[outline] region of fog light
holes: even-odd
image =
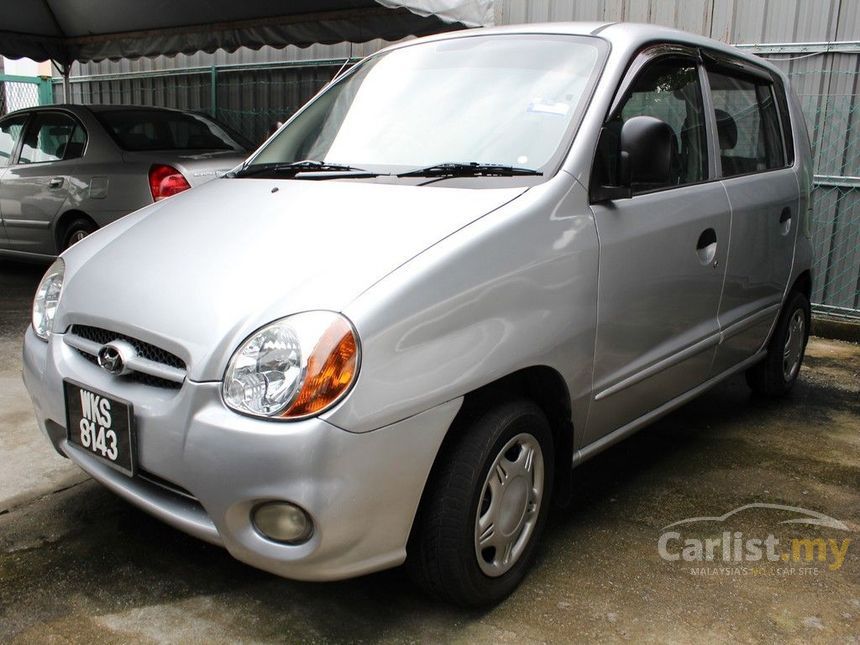
[[[299,544],[307,541],[311,536],[313,529],[312,523],[306,512],[296,505],[286,502],[267,502],[256,507],[252,512],[252,521],[257,530],[265,537],[271,540],[291,544]]]

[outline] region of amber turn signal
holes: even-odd
[[[358,362],[358,347],[354,332],[347,321],[338,317],[321,337],[308,359],[305,377],[301,388],[291,404],[282,414],[285,419],[311,415],[330,406],[345,393],[355,378]]]

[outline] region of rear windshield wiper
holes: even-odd
[[[259,164],[252,164],[238,170],[233,176],[238,177],[250,177],[265,174],[294,176],[299,173],[310,172],[341,172],[360,173],[364,176],[374,176],[378,174],[344,164],[334,163],[312,160],[304,160],[292,162],[278,162]]]
[[[397,177],[448,177],[499,176],[527,176],[542,175],[543,173],[535,169],[511,166],[502,164],[497,164],[470,162],[465,163],[450,162],[441,163],[398,174]]]

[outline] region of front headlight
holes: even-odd
[[[63,285],[65,265],[63,259],[57,259],[49,268],[40,282],[34,299],[32,311],[32,325],[37,336],[46,341],[53,330],[53,324]]]
[[[242,343],[233,355],[226,370],[223,385],[223,397],[227,406],[239,412],[267,418],[296,419],[318,414],[329,408],[344,396],[356,378],[359,361],[359,349],[357,335],[351,323],[339,314],[323,310],[298,314],[278,320],[258,330]]]

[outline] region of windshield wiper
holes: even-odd
[[[485,176],[527,176],[542,175],[543,173],[534,169],[498,164],[471,162],[465,163],[451,162],[437,164],[398,174],[397,177],[462,177]]]
[[[314,160],[303,160],[292,162],[278,162],[259,164],[252,164],[242,168],[233,175],[237,177],[247,177],[265,174],[294,176],[299,173],[308,172],[354,172],[369,176],[374,176],[378,174],[344,164],[326,162]]]

